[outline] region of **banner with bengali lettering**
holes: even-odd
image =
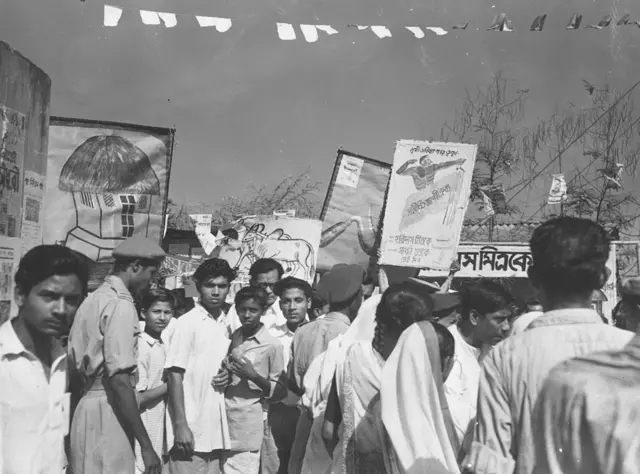
[[[455,278],[528,278],[527,270],[532,263],[532,259],[528,243],[493,243],[487,244],[459,243],[457,257],[461,269],[455,274]],[[616,244],[612,242],[610,255],[606,265],[611,272],[608,280],[602,290],[607,300],[602,302],[602,314],[609,319],[618,299],[617,294],[616,275],[617,271],[616,256]],[[441,270],[425,269],[418,274],[422,277],[446,277],[449,270]]]
[[[444,143],[409,140],[400,140],[396,146],[383,225],[380,264],[445,270],[449,268],[459,242],[460,234],[469,198],[471,181],[478,146],[469,144]]]
[[[389,180],[391,165],[343,150],[339,150],[332,178],[321,215],[323,227],[318,258],[318,270],[323,271],[329,270],[333,265],[340,263],[355,264],[367,269],[371,256],[375,256],[375,246],[380,216],[384,203],[384,196]]]

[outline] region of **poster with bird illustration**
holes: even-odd
[[[339,149],[331,182],[325,201],[321,216],[323,223],[318,260],[318,271],[327,271],[334,265],[340,263],[357,264],[367,269],[371,257],[375,257],[377,252],[376,242],[380,216],[383,208],[385,193],[388,185],[391,168],[389,164]]]
[[[396,147],[383,225],[380,264],[446,270],[455,256],[468,203],[472,176],[478,146],[470,144],[445,143],[409,140],[399,140]]]

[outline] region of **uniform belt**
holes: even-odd
[[[106,391],[110,389],[108,377],[99,377],[94,380],[86,387],[85,391]],[[135,375],[131,373],[130,377],[130,381],[133,387],[135,387]]]

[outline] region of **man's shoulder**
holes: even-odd
[[[282,347],[282,343],[279,341],[277,337],[272,334],[269,330],[266,330],[262,332],[261,337],[261,343],[265,345],[277,347]]]
[[[298,327],[294,335],[294,339],[298,339],[308,334],[312,333],[320,327],[323,323],[323,319],[316,319],[316,320],[308,322]]]

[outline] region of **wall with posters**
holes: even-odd
[[[101,280],[110,265],[111,251],[125,239],[137,235],[161,242],[163,234],[173,147],[174,130],[136,125],[52,117],[49,135],[48,168],[46,201],[45,242],[65,245],[87,256],[95,264],[93,286]]]
[[[383,225],[380,264],[446,270],[454,257],[469,199],[471,182],[475,161],[477,146],[469,144],[443,143],[409,140],[399,140],[396,145]]]
[[[455,274],[456,278],[528,278],[527,270],[532,263],[529,245],[525,243],[459,243],[457,257],[460,264],[460,271]],[[606,298],[601,307],[603,315],[609,319],[613,309],[618,301],[616,279],[617,267],[616,262],[617,244],[613,242],[607,266],[611,271],[609,279],[602,290]],[[421,270],[419,276],[423,277],[443,277],[447,276],[447,271],[429,270]]]
[[[48,136],[51,81],[46,73],[7,44],[0,41],[0,323],[18,311],[13,304],[13,278],[22,254],[34,246],[42,243],[42,213],[45,178],[47,170],[46,152]]]
[[[318,270],[325,271],[339,263],[357,264],[365,268],[369,267],[369,258],[375,255],[375,246],[379,221],[384,203],[384,196],[388,185],[391,165],[343,150],[339,150],[330,184],[321,215],[323,226],[318,262]]]

